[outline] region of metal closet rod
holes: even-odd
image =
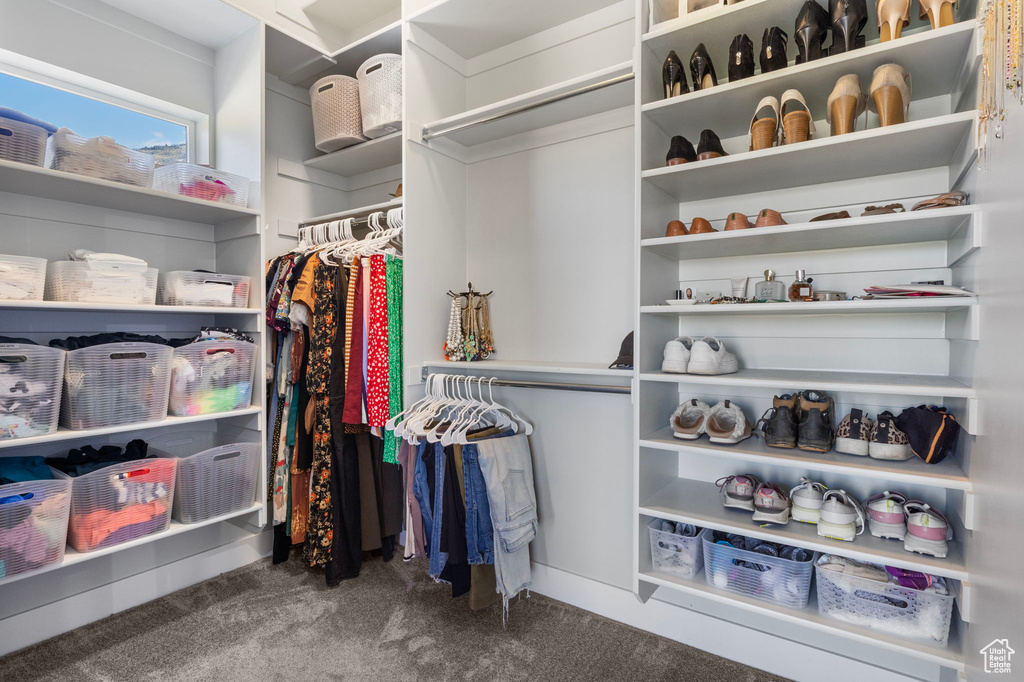
[[[545,390],[561,390],[577,392],[620,394],[631,394],[631,386],[613,386],[575,383],[525,381],[493,379],[495,380],[485,380],[482,384],[501,387],[527,388]],[[447,375],[451,376],[476,376],[474,375]],[[430,374],[424,371],[424,379]]]
[[[633,80],[635,77],[635,73],[629,73],[598,83],[582,87],[572,91],[548,97],[544,99],[505,111],[436,131],[431,131],[425,127],[421,140],[426,141],[478,126],[538,108],[561,101]]]

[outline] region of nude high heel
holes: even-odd
[[[780,102],[773,96],[766,96],[758,104],[750,125],[750,150],[755,151],[770,148],[774,146],[778,135]]]
[[[815,132],[814,122],[804,98],[800,92],[791,88],[784,93],[781,102],[782,125],[783,131],[782,144],[790,144],[809,141]]]
[[[930,20],[932,29],[948,26],[955,23],[954,10],[954,0],[919,0],[920,6],[920,19],[926,17]]]
[[[881,42],[898,39],[901,35],[903,29],[909,25],[911,0],[876,0],[876,12]]]
[[[858,74],[849,74],[840,78],[837,82],[827,101],[826,120],[831,125],[831,135],[835,136],[852,132],[856,130],[856,120],[866,109],[866,99],[861,87]]]
[[[879,67],[875,70],[870,87],[871,100],[869,104],[870,109],[878,113],[881,127],[899,124],[906,122],[908,115],[911,96],[911,82],[910,75],[899,64],[887,64]]]

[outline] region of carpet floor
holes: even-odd
[[[781,678],[633,628],[539,595],[513,605],[508,631],[501,630],[500,606],[480,612],[470,612],[464,599],[452,600],[448,590],[431,582],[420,564],[367,562],[360,578],[327,590],[321,575],[304,569],[295,562],[273,568],[266,559],[81,628],[0,659],[0,680],[27,682],[184,682],[477,680],[580,681],[611,680],[741,682],[775,682]]]

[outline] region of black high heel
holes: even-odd
[[[788,36],[779,26],[765,29],[763,36],[760,57],[761,74],[784,68],[788,65],[786,51]]]
[[[684,66],[677,54],[671,50],[665,61],[663,68],[663,80],[666,99],[685,94],[689,92],[685,76]]]
[[[796,60],[796,65],[820,58],[826,55],[824,44],[827,35],[829,24],[829,15],[824,8],[814,0],[807,0],[797,17],[795,27],[795,41],[799,51]]]
[[[752,41],[745,33],[735,36],[730,46],[728,69],[729,82],[737,81],[754,75],[754,50]]]
[[[704,44],[700,43],[694,51],[690,59],[690,68],[694,86],[694,91],[710,88],[717,85],[717,78],[714,67],[706,48]]]
[[[830,0],[829,5],[830,22],[833,34],[833,42],[828,54],[833,55],[864,47],[866,43],[866,38],[862,33],[866,25],[868,15],[867,11],[866,0]]]
[[[697,150],[697,160],[706,160],[721,157],[727,155],[717,134],[709,129],[702,130]]]

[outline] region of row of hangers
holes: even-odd
[[[364,221],[351,218],[326,222],[299,228],[299,242],[293,253],[307,253],[319,249],[321,261],[335,265],[347,264],[357,257],[379,254],[402,255],[402,237],[404,230],[404,207],[397,207],[385,212],[380,211],[372,213],[364,220],[370,231],[363,239],[357,239],[353,232],[356,224]]]
[[[396,437],[406,439],[417,445],[422,437],[431,443],[439,442],[443,445],[469,444],[468,431],[494,427],[528,435],[533,433],[532,425],[504,406],[494,400],[492,387],[498,379],[463,375],[431,374],[426,381],[426,395],[421,399],[386,422],[387,430],[393,430]],[[489,394],[485,400],[483,388],[486,383]]]

